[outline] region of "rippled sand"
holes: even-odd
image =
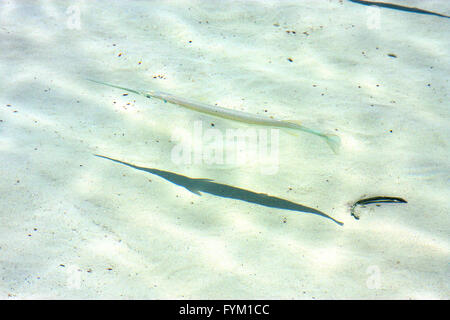
[[[25,298],[264,299],[449,299],[449,128],[449,22],[446,18],[365,7],[348,1],[311,1],[259,1],[186,1],[38,2],[6,1],[0,12],[0,196],[0,299]],[[208,149],[230,154],[234,145],[217,148],[228,130],[247,129],[245,125],[196,113],[176,106],[87,82],[86,77],[138,89],[155,89],[207,103],[280,119],[301,121],[305,126],[341,136],[341,152],[336,156],[320,138],[306,133],[290,134],[282,130],[272,144],[277,152],[272,158],[219,163],[205,156]],[[374,196],[404,197],[409,203],[359,206],[360,221],[350,216],[350,206],[359,199]],[[450,14],[448,1],[410,1],[403,4]],[[147,169],[143,171],[93,155],[101,155]],[[190,157],[174,157],[178,147],[190,148]],[[285,210],[269,205],[295,203],[298,210]],[[344,223],[343,227],[311,211],[319,211]]]

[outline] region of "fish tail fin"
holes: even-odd
[[[290,120],[288,121],[283,121],[289,125],[285,126],[289,129],[295,129],[304,131],[321,137],[324,138],[326,142],[336,155],[337,153],[338,155],[341,142],[340,138],[337,135],[333,134],[327,134],[320,131],[309,128],[303,126],[300,121],[296,120]]]
[[[336,154],[340,153],[339,152],[340,147],[341,143],[341,139],[337,135],[333,134],[325,134],[324,136],[325,140],[328,145],[333,151]]]

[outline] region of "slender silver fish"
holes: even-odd
[[[168,93],[157,91],[140,91],[90,79],[87,80],[104,85],[120,89],[150,98],[156,98],[165,102],[169,102],[196,111],[218,117],[245,123],[280,128],[284,128],[298,130],[316,135],[324,139],[325,141],[335,153],[338,153],[340,145],[340,139],[337,135],[324,133],[304,126],[296,121],[277,120],[261,116],[240,111],[207,104],[175,96]]]

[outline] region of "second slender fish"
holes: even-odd
[[[396,197],[376,196],[377,197],[372,197],[358,200],[352,205],[351,210],[351,214],[355,219],[359,220],[360,216],[355,210],[356,206],[359,205],[364,206],[370,204],[392,203],[407,203],[407,201],[401,198]]]
[[[340,144],[340,139],[337,135],[324,133],[320,131],[308,128],[295,121],[276,120],[269,118],[236,110],[210,105],[203,103],[172,95],[171,94],[158,91],[140,91],[90,79],[87,80],[104,85],[120,89],[150,98],[156,98],[165,102],[169,102],[195,111],[211,115],[218,117],[245,123],[281,128],[284,128],[298,130],[316,135],[324,139],[325,141],[336,154],[338,152]]]

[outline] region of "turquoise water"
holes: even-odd
[[[3,48],[0,63],[0,186],[0,298],[41,298],[248,299],[449,299],[449,179],[448,47],[449,22],[446,18],[364,6],[346,1],[196,1],[35,2],[5,1],[0,12],[0,40]],[[141,90],[159,90],[192,100],[280,120],[300,121],[305,127],[341,137],[340,153],[334,154],[320,136],[250,125],[201,114],[173,104],[94,84],[86,77]],[[373,205],[358,209],[359,221],[350,216],[350,206],[362,197],[391,196],[405,198],[409,203]],[[447,1],[400,1],[404,5],[449,14]],[[245,141],[227,144],[227,133],[241,129],[249,135]],[[324,215],[345,223],[342,227]]]

